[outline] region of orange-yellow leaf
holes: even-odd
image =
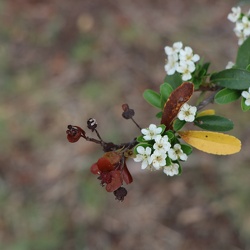
[[[178,133],[185,142],[198,149],[207,153],[214,154],[222,155],[226,155],[233,154],[239,152],[241,148],[241,144],[240,140],[233,136],[221,133],[216,132],[200,131],[179,131]]]
[[[215,110],[211,109],[207,110],[205,110],[198,113],[196,117],[198,117],[210,115],[215,115]]]

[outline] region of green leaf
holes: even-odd
[[[174,120],[176,121],[173,122],[173,128],[175,131],[179,131],[186,123],[187,122],[183,120],[179,120],[178,118]]]
[[[168,157],[166,159],[166,166],[168,166],[172,164],[172,160]]]
[[[141,135],[137,137],[137,141],[140,142],[145,142],[146,141],[143,137],[143,135]]]
[[[161,83],[160,90],[161,100],[162,110],[163,108],[165,103],[169,97],[173,90],[172,86],[171,85],[167,83],[163,83],[162,85]]]
[[[250,37],[248,37],[240,47],[239,47],[237,56],[236,60],[236,64],[238,68],[246,69],[247,67],[250,63]]]
[[[161,111],[157,113],[156,116],[158,118],[162,118],[162,116],[163,112]]]
[[[158,128],[161,127],[162,129],[161,135],[162,134],[163,134],[166,128],[167,127],[163,124],[159,124],[161,125],[157,126]]]
[[[167,135],[170,141],[175,137],[174,132],[170,130],[166,131],[163,135],[163,136],[166,135]]]
[[[156,92],[152,90],[148,89],[146,89],[143,94],[144,99],[150,104],[153,106],[161,109],[161,101],[160,94],[159,94]]]
[[[197,117],[194,122],[195,125],[203,129],[213,131],[227,131],[233,129],[234,124],[233,123],[232,121],[226,118],[220,116],[212,115],[207,115],[209,116],[205,116]]]
[[[232,69],[227,69],[219,72],[217,73],[212,74],[210,78],[211,82],[215,83],[220,86],[228,88],[233,89],[241,90],[246,89],[250,86],[250,73],[248,70],[242,69],[230,68]]]
[[[180,164],[178,162],[179,166],[178,172],[179,171],[178,175],[181,175],[182,173],[182,168]]]
[[[216,94],[214,99],[216,103],[221,104],[226,104],[232,102],[236,100],[241,96],[241,92],[240,91],[226,88],[225,88],[221,90]]]
[[[250,110],[250,106],[248,106],[245,104],[245,100],[247,99],[243,98],[241,100],[241,105],[242,111],[244,111],[245,112]]]
[[[191,146],[185,144],[181,144],[181,148],[185,154],[190,155],[192,153],[193,149]]]
[[[208,63],[202,63],[202,62],[196,65],[196,67],[195,74],[193,75],[192,82],[194,83],[195,87],[195,89],[199,89],[200,86],[203,82],[205,77],[206,77],[208,69],[210,65],[210,63],[206,62]]]
[[[167,75],[164,80],[164,82],[168,83],[173,87],[171,88],[175,89],[181,85],[183,81],[182,80],[181,75],[177,72],[172,75]]]

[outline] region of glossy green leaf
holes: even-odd
[[[250,73],[248,70],[242,69],[230,68],[232,69],[227,69],[219,72],[217,73],[212,74],[210,78],[211,82],[215,83],[220,86],[228,88],[233,89],[241,90],[246,89],[250,86]]]
[[[156,116],[158,118],[162,118],[162,116],[163,112],[161,111],[157,113]]]
[[[187,122],[183,120],[179,120],[178,118],[174,120],[176,121],[173,122],[173,128],[175,131],[179,131],[186,123]]]
[[[173,90],[172,86],[171,85],[167,83],[162,83],[164,84],[161,84],[160,88],[161,102],[162,110],[163,108],[165,103],[169,97]]]
[[[196,65],[196,68],[195,73],[192,78],[192,82],[194,83],[195,89],[199,89],[200,85],[203,83],[204,79],[204,78],[207,74],[207,73],[210,63],[206,62],[208,63],[200,63]]]
[[[247,67],[250,63],[250,37],[248,37],[240,47],[239,47],[237,56],[236,61],[236,66],[239,68],[246,69]]]
[[[166,166],[168,166],[172,164],[172,160],[168,157],[166,159]]]
[[[181,75],[177,72],[172,75],[167,75],[164,80],[164,82],[168,83],[173,87],[171,88],[175,89],[181,85],[183,81],[182,80]]]
[[[182,174],[182,168],[180,164],[179,163],[179,167],[178,172],[179,170],[178,175],[180,175]]]
[[[207,115],[209,116],[205,116],[197,117],[194,122],[195,125],[203,129],[213,131],[228,131],[232,129],[233,129],[234,125],[232,121],[226,118],[220,116],[214,115]]]
[[[137,141],[140,142],[145,142],[146,141],[143,137],[143,135],[141,135],[137,137]]]
[[[226,88],[225,88],[221,90],[216,94],[214,99],[216,103],[221,104],[226,104],[232,102],[236,100],[241,96],[241,92],[240,91]]]
[[[150,104],[155,107],[160,108],[161,108],[161,101],[160,94],[159,94],[156,92],[152,90],[148,89],[146,89],[143,94],[144,99]]]
[[[192,153],[193,149],[191,146],[185,144],[181,144],[181,148],[185,154],[190,155]]]
[[[168,136],[169,140],[172,140],[175,136],[173,131],[169,130],[167,131],[163,134],[163,136],[166,135]]]

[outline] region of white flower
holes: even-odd
[[[167,166],[164,167],[163,170],[164,173],[169,176],[173,176],[178,174],[179,172],[179,165],[176,163],[172,163],[171,165]]]
[[[241,21],[236,22],[235,30],[238,31],[239,31],[243,32],[245,36],[249,36],[250,34],[250,22],[248,18],[249,17],[244,16]]]
[[[245,36],[249,36],[250,34],[250,22],[248,18],[248,17],[245,16],[242,18],[243,32]]]
[[[192,122],[194,121],[197,110],[197,107],[189,105],[190,104],[185,103],[181,108],[177,116],[179,120],[185,120],[187,122]]]
[[[239,39],[238,41],[238,45],[242,45],[244,41],[245,41],[247,37],[244,35],[243,31],[239,30],[235,28],[234,31],[236,35]]]
[[[234,7],[231,9],[232,11],[233,12],[229,13],[227,18],[232,22],[236,22],[239,18],[241,14],[241,8],[239,7]]]
[[[153,148],[159,152],[165,153],[166,152],[170,149],[171,145],[169,142],[169,139],[167,135],[165,135],[162,137],[161,135],[157,135],[155,138],[155,144],[154,142]]]
[[[144,169],[145,169],[149,166],[151,162],[151,157],[150,159],[151,153],[151,148],[149,147],[143,148],[145,147],[140,146],[139,145],[136,149],[138,153],[134,159],[135,162],[142,162],[141,168]]]
[[[195,62],[199,61],[200,57],[198,54],[195,54],[194,56],[192,48],[187,46],[185,48],[180,50],[180,57],[179,55],[180,61],[182,61],[186,62],[186,63],[190,61]]]
[[[175,144],[173,148],[172,148],[168,151],[168,155],[170,159],[175,160],[179,159],[185,161],[187,160],[187,156],[183,151],[181,148],[181,145],[179,144]]]
[[[226,66],[225,68],[227,69],[231,69],[235,64],[231,61],[229,61]]]
[[[185,81],[190,80],[192,78],[191,73],[195,71],[195,64],[191,61],[185,62],[183,61],[182,60],[177,68],[177,71],[182,74],[182,80]]]
[[[161,134],[162,130],[162,128],[160,127],[158,127],[154,124],[150,124],[149,128],[147,129],[143,129],[142,128],[141,133],[145,135],[143,137],[145,141],[146,139],[147,141],[155,139],[156,136],[160,134]]]
[[[168,57],[167,64],[164,66],[165,70],[168,75],[173,75],[175,72],[178,66],[178,56],[177,54],[173,54],[169,56]]]
[[[153,154],[151,156],[151,163],[156,170],[158,170],[162,167],[166,165],[166,160],[167,154],[165,153],[163,153],[159,151],[155,150]]]
[[[175,54],[177,54],[179,52],[183,45],[182,42],[175,42],[172,47],[167,46],[164,48],[165,52],[168,56]]]
[[[250,86],[248,90],[249,91],[244,91],[240,94],[247,100],[245,100],[245,104],[248,106],[250,106]]]

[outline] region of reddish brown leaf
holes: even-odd
[[[183,104],[184,104],[189,100],[192,95],[194,90],[194,86],[193,83],[189,82],[185,82],[172,92],[170,96],[166,102],[164,106],[161,124],[163,124],[166,126],[166,130],[172,129],[172,125],[173,121],[179,112],[179,111]]]

